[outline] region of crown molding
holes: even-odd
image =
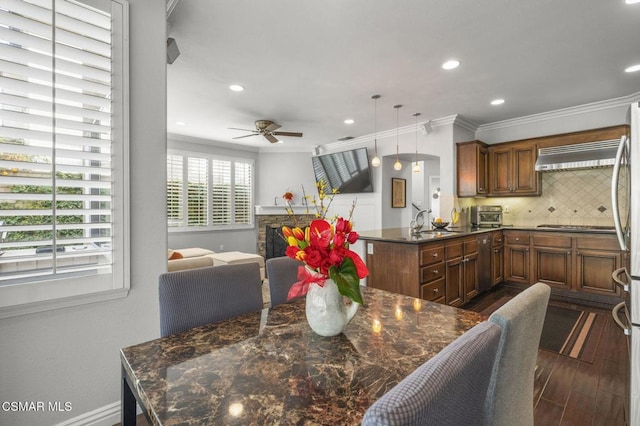
[[[412,134],[416,132],[416,123],[398,127],[397,132],[395,128],[388,130],[377,132],[374,139],[374,134],[365,135],[346,141],[341,141],[333,142],[321,145],[322,149],[330,150],[331,151],[341,149],[348,149],[361,146],[368,142],[372,142],[376,139],[393,138],[397,135]],[[478,126],[477,124],[458,115],[452,115],[448,116],[419,122],[417,124],[418,128],[429,121],[432,128],[445,126],[456,125],[471,131],[475,132]]]
[[[630,104],[635,101],[640,99],[640,91],[627,96],[570,107],[560,109],[501,121],[478,125],[477,132],[491,131],[504,128],[520,126],[555,119],[594,112],[621,107]]]

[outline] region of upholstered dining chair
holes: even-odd
[[[239,264],[214,266],[164,273],[159,276],[159,299],[161,336],[166,336],[184,331],[197,326],[220,321],[236,316],[263,309],[261,276],[258,263]]]
[[[484,407],[501,333],[500,327],[493,323],[486,321],[473,327],[404,379],[368,408],[361,424],[366,426],[399,425],[430,425],[445,426],[482,425],[484,421]]]
[[[282,257],[271,258],[266,261],[266,268],[269,287],[269,291],[271,302],[271,306],[275,306],[287,302],[288,291],[293,284],[298,281],[297,275],[299,266],[303,266],[303,263],[289,257],[286,256]]]
[[[535,370],[539,344],[550,293],[550,287],[542,283],[536,283],[510,300],[491,315],[489,321],[499,325],[502,329],[498,351],[485,408],[489,426],[530,426],[534,425],[533,408],[533,398]]]

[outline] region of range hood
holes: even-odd
[[[619,144],[619,140],[602,141],[552,147],[538,149],[538,158],[535,165],[535,171],[559,171],[573,169],[584,169],[605,167],[614,165],[617,149]]]

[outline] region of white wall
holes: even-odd
[[[0,422],[3,426],[18,425],[51,425],[120,401],[120,348],[159,337],[157,278],[166,268],[165,166],[166,132],[166,75],[165,71],[166,27],[166,3],[153,0],[130,0],[130,67],[131,217],[131,290],[128,298],[27,315],[0,320],[0,401],[59,401],[72,403],[72,412],[0,413]],[[97,424],[114,424],[119,418],[110,418]]]
[[[257,168],[256,191],[256,205],[273,205],[276,200],[278,205],[286,205],[281,195],[290,190],[294,195],[293,203],[299,206],[303,187],[306,194],[312,196],[316,194],[315,178],[312,166],[312,152],[296,152],[282,153],[260,152],[259,161]]]

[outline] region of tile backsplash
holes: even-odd
[[[500,197],[478,198],[458,198],[459,207],[467,209],[473,205],[502,205],[505,212],[503,221],[505,225],[526,226],[535,226],[541,224],[556,224],[579,225],[613,226],[613,217],[611,203],[611,186],[612,167],[598,169],[546,172],[542,174],[542,195],[538,197]],[[626,205],[626,200],[620,199],[620,205]]]

